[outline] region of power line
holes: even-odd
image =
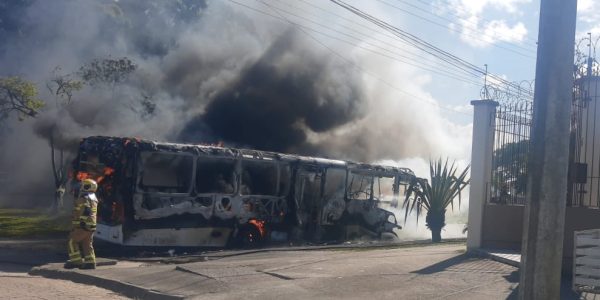
[[[449,69],[445,70],[439,69],[440,65],[433,65],[427,64],[422,61],[416,63],[413,58],[407,56],[399,53],[394,52],[386,48],[380,47],[370,42],[365,41],[365,40],[338,30],[330,28],[327,29],[340,34],[357,40],[361,42],[361,44],[356,44],[348,41],[308,27],[299,24],[294,22],[294,24],[304,27],[312,31],[331,38],[337,40],[350,44],[356,47],[379,55],[397,61],[434,73],[464,82],[477,86],[481,86],[481,83],[473,81],[472,79],[456,73],[455,71]],[[271,8],[314,24],[324,27],[326,25],[314,21],[281,8],[272,6]],[[378,38],[357,32],[368,38],[385,44],[397,49],[405,51],[406,50]],[[393,55],[392,57],[388,54],[379,52],[363,46],[362,44],[365,44],[380,49]],[[420,60],[425,59],[415,54],[416,58]],[[477,74],[468,74],[477,77]]]
[[[531,91],[525,90],[518,85],[508,81],[497,75],[491,74],[477,66],[427,42],[408,32],[370,15],[355,7],[340,0],[330,0],[330,1],[360,17],[371,22],[379,27],[392,33],[411,44],[416,48],[452,65],[465,70],[471,70],[484,76],[487,76],[515,90],[516,94],[513,92],[507,91],[507,93],[512,93],[513,96],[531,98],[533,97]]]
[[[481,84],[456,73],[456,71],[461,71],[470,76],[481,78],[480,72],[475,72],[471,70],[462,68],[457,68],[457,70],[451,69],[448,67],[457,67],[449,63],[432,66],[426,63],[427,68],[420,65],[422,61],[427,61],[427,59],[390,43],[377,38],[372,35],[369,35],[347,26],[342,26],[346,29],[367,37],[368,40],[374,40],[380,42],[407,53],[416,56],[420,64],[415,64],[415,61],[410,58],[400,54],[395,53],[389,49],[377,46],[370,43],[365,43],[389,53],[409,59],[408,61],[395,57],[391,57],[387,54],[372,50],[363,46],[364,40],[340,31],[332,29],[331,27],[280,8],[275,8],[280,11],[317,25],[328,30],[332,30],[341,34],[360,41],[358,45],[343,39],[313,29],[309,27],[304,27],[309,30],[328,37],[348,43],[354,46],[391,59],[420,68],[424,70],[480,87]],[[341,19],[345,20],[374,32],[378,35],[384,35],[405,43],[407,42],[399,38],[395,35],[390,34],[385,31],[381,32],[350,19],[308,2],[305,0],[300,0],[301,2],[335,17]],[[508,90],[497,83],[493,83],[487,86],[495,90],[502,90],[503,93],[517,98],[522,98],[524,93],[519,86],[512,83],[510,87],[515,91]],[[282,1],[295,11],[302,11],[306,13],[306,9],[291,4],[285,1]],[[302,26],[300,23],[295,25]],[[340,23],[333,21],[337,24],[341,24]],[[488,71],[484,71],[486,75]],[[493,78],[493,74],[489,75]],[[444,70],[440,69],[447,68]]]
[[[346,63],[364,73],[376,79],[396,91],[407,95],[418,101],[441,108],[448,111],[460,114],[471,116],[470,114],[447,107],[440,104],[413,94],[397,87],[391,83],[377,75],[365,69],[342,55],[306,31],[304,27],[287,19],[276,11],[274,12],[280,16],[278,17],[255,8],[243,3],[233,0],[228,0],[231,2],[244,7],[253,11],[283,20],[296,27],[306,35],[335,55]],[[262,1],[256,0],[266,6],[270,9],[273,10],[270,5]]]
[[[359,41],[359,44],[338,37],[316,29],[285,19],[279,16],[276,16],[263,11],[256,10],[255,8],[250,8],[256,11],[277,19],[291,23],[296,26],[327,37],[339,41],[346,43],[353,46],[390,59],[397,61],[434,73],[479,87],[481,84],[472,80],[472,78],[466,77],[450,69],[439,69],[440,65],[432,65],[421,62],[420,63],[416,63],[414,58],[408,57],[404,55],[396,53],[386,48],[380,47],[356,37],[334,29],[334,31]],[[366,44],[376,48],[378,48],[391,54],[382,53],[362,45],[362,44]],[[408,52],[418,57],[418,60],[425,59],[415,54]],[[479,74],[468,74],[477,78]],[[403,50],[394,45],[391,46]],[[284,11],[279,8],[275,8],[282,11]]]
[[[328,10],[310,3],[304,0],[300,0],[311,7],[316,8],[329,14],[348,21],[358,25],[379,35],[383,35],[385,36],[412,46],[412,45],[404,40],[400,39],[396,36],[385,31],[379,31],[359,23],[357,24],[356,21],[334,13]],[[416,59],[420,61],[427,61],[427,58],[418,54],[409,51],[409,49],[401,48],[393,44],[380,39],[373,35],[363,33],[347,26],[342,26],[342,27],[366,37],[370,40],[374,40],[385,44],[402,51],[405,53],[410,54],[415,58],[407,58],[410,59]],[[447,68],[446,72],[449,72],[457,76],[463,76],[457,74],[456,71],[460,71],[476,78],[480,78],[480,74],[461,68],[453,69],[455,66],[447,64],[437,65],[431,67],[435,68]],[[301,10],[306,12],[306,10],[290,4],[287,5],[297,10]],[[388,49],[379,47],[389,52],[392,52]],[[332,30],[330,25],[327,29]],[[362,43],[365,40],[359,39]],[[299,18],[306,19],[303,16]],[[308,21],[315,23],[314,21],[310,20]],[[343,35],[347,35],[346,33],[342,33]],[[479,87],[480,83],[476,83]],[[353,37],[357,40],[359,38]]]

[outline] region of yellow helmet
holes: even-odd
[[[96,182],[94,180],[90,179],[84,179],[81,184],[81,190],[84,192],[96,192],[98,186]]]

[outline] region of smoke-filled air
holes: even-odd
[[[74,157],[80,139],[92,135],[129,136],[172,142],[202,143],[285,152],[375,163],[384,161],[414,169],[418,176],[428,177],[427,160],[441,155],[467,162],[470,148],[470,125],[458,125],[444,119],[438,106],[425,103],[390,87],[389,83],[421,98],[436,102],[424,88],[431,78],[409,66],[392,64],[380,57],[336,41],[326,41],[280,18],[267,7],[246,7],[231,1],[175,1],[91,0],[72,1],[20,0],[0,3],[0,77],[18,76],[35,84],[39,98],[46,106],[33,118],[11,114],[0,124],[0,166],[1,190],[0,205],[17,203],[41,206],[52,201],[54,190],[51,161],[50,143],[64,153],[66,163]],[[81,84],[61,92],[59,83],[70,80]]]

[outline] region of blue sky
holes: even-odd
[[[478,66],[487,65],[490,72],[501,76],[511,81],[531,80],[535,78],[535,62],[540,3],[532,0],[378,0],[376,1],[352,1],[353,5],[408,31],[429,42]],[[468,105],[470,99],[478,99],[480,89],[477,85],[438,75],[426,70],[420,70],[416,71],[431,76],[431,80],[423,86],[435,100],[444,105],[462,110],[461,106]],[[578,0],[577,38],[581,38],[591,31],[596,37],[600,32],[600,13],[596,13],[598,9],[598,1],[586,0]],[[445,116],[463,123],[467,119],[450,111]],[[470,78],[476,82],[482,83],[482,78]]]

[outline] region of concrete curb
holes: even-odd
[[[424,240],[405,241],[390,243],[341,244],[323,245],[304,246],[284,247],[263,248],[247,250],[238,250],[222,252],[220,251],[212,251],[201,254],[193,254],[170,257],[140,258],[127,258],[131,261],[142,262],[157,262],[165,264],[179,264],[212,260],[258,253],[272,252],[305,251],[336,250],[371,250],[406,247],[417,246],[441,245],[446,244],[462,243],[466,242],[466,238],[451,238],[443,240],[441,243],[432,243],[430,239]]]
[[[515,261],[498,255],[496,255],[485,250],[477,249],[471,249],[466,253],[480,257],[485,257],[495,261],[509,265],[518,268],[520,268],[520,262]]]
[[[41,276],[46,278],[68,280],[78,283],[89,285],[93,285],[102,288],[107,289],[131,298],[138,299],[165,300],[175,300],[184,299],[185,297],[178,295],[170,295],[155,291],[131,284],[120,281],[75,271],[68,271],[56,269],[47,269],[39,267],[35,267],[28,273],[31,275]]]

